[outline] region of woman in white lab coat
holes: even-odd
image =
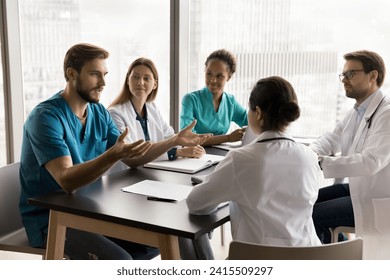
[[[124,131],[128,126],[129,132],[125,141],[132,142],[142,139],[155,143],[150,150],[143,156],[134,161],[134,166],[139,166],[156,159],[161,160],[168,159],[173,160],[179,157],[201,157],[205,152],[204,148],[199,145],[186,146],[186,143],[191,144],[191,139],[190,132],[197,122],[188,125],[192,128],[187,127],[178,133],[179,141],[171,141],[175,135],[173,129],[163,118],[157,106],[154,102],[158,92],[159,79],[157,70],[154,63],[150,59],[141,57],[137,59],[130,65],[121,91],[117,98],[112,102],[108,109],[119,131]],[[128,168],[123,163],[123,167]]]
[[[205,152],[204,148],[200,145],[210,136],[206,135],[201,136],[192,133],[192,128],[196,125],[196,120],[177,134],[175,134],[173,129],[162,117],[154,101],[157,95],[158,89],[158,73],[154,63],[150,59],[141,57],[135,60],[129,67],[122,90],[118,96],[109,107],[109,111],[119,130],[123,131],[127,126],[129,130],[126,140],[132,142],[141,139],[153,141],[153,145],[145,155],[133,161],[133,166],[139,166],[156,159],[162,160],[166,159],[173,160],[177,157],[201,157]],[[180,251],[182,259],[214,259],[207,233],[196,240],[192,240],[185,238],[179,238]],[[111,173],[126,168],[123,163],[112,168]],[[193,140],[198,139],[197,145],[193,145]],[[111,239],[117,243],[122,242],[117,239]]]
[[[279,77],[269,77],[258,81],[250,94],[248,119],[250,128],[259,136],[255,141],[243,147],[229,152],[224,160],[219,163],[214,172],[206,177],[203,183],[195,187],[187,198],[187,204],[191,213],[201,215],[212,213],[222,202],[230,201],[230,215],[232,236],[234,240],[273,245],[300,246],[312,246],[321,244],[316,234],[312,219],[312,209],[318,195],[318,177],[320,173],[316,154],[305,145],[297,143],[285,132],[288,125],[299,117],[300,113],[295,92],[289,82]]]

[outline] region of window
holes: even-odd
[[[343,86],[338,79],[344,64],[343,54],[360,49],[368,49],[379,53],[385,61],[390,55],[388,31],[389,19],[386,13],[390,7],[390,2],[383,0],[375,0],[365,3],[352,0],[339,1],[335,0],[323,1],[299,0],[191,0],[190,5],[190,62],[188,67],[189,75],[188,88],[192,91],[204,86],[204,63],[208,55],[216,49],[227,48],[237,56],[237,70],[224,91],[234,94],[241,104],[246,106],[252,86],[258,79],[277,74],[285,78],[295,87],[302,113],[300,119],[291,125],[291,133],[295,136],[318,136],[334,127],[335,123],[344,116],[346,110],[352,107],[354,100],[347,100],[344,93]],[[382,7],[373,13],[366,13],[374,7]],[[387,82],[382,88],[389,87]]]
[[[23,69],[25,112],[26,117],[37,104],[64,88],[65,84],[62,67],[64,57],[67,50],[76,43],[86,42],[98,45],[106,49],[111,53],[107,62],[109,73],[107,77],[106,86],[101,98],[101,103],[107,107],[119,92],[124,81],[127,70],[131,62],[142,55],[154,61],[158,69],[160,78],[159,91],[156,101],[166,121],[169,122],[169,11],[170,1],[150,0],[143,1],[131,0],[101,1],[86,0],[19,0]]]
[[[388,66],[390,38],[386,29],[390,22],[386,13],[390,8],[390,2],[385,0],[373,0],[366,3],[349,0],[340,1],[282,0],[173,0],[169,1],[153,0],[126,0],[106,1],[78,0],[3,0],[9,8],[16,6],[15,12],[6,11],[5,26],[12,27],[8,33],[13,35],[7,39],[12,58],[2,57],[12,69],[11,79],[12,103],[5,106],[13,106],[11,143],[6,144],[5,119],[7,110],[4,110],[3,76],[0,77],[0,164],[7,161],[4,150],[13,153],[16,161],[19,157],[22,121],[38,103],[46,99],[64,87],[62,64],[66,50],[75,43],[88,42],[96,44],[109,50],[107,85],[100,101],[107,107],[119,91],[129,64],[139,56],[149,57],[156,63],[160,76],[159,94],[156,101],[165,119],[176,124],[179,117],[177,113],[181,97],[187,92],[204,87],[204,62],[209,53],[219,48],[226,48],[235,53],[238,59],[237,72],[227,84],[226,91],[235,95],[241,104],[247,107],[247,100],[253,84],[259,79],[271,75],[280,75],[290,81],[297,92],[302,111],[301,118],[291,126],[293,136],[317,136],[332,128],[352,105],[353,101],[346,98],[338,76],[344,64],[343,53],[359,49],[368,49],[378,52]],[[177,57],[173,56],[175,74],[171,82],[180,85],[174,89],[170,83],[170,56],[173,52]],[[20,59],[17,39],[20,25],[22,63],[14,61],[16,56]],[[172,2],[186,8],[170,16]],[[172,16],[177,20],[176,31],[170,34],[170,22]],[[177,100],[170,100],[170,91],[179,96]],[[178,45],[169,45],[173,34]],[[374,7],[382,7],[373,13],[366,13]],[[21,114],[17,111],[23,107],[24,116],[17,119]],[[389,89],[389,83],[385,79],[384,90]],[[16,21],[18,11],[20,22]],[[20,98],[21,91],[25,97]]]

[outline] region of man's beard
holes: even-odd
[[[94,90],[96,89],[88,90],[86,90],[82,88],[82,82],[77,78],[76,88],[76,92],[78,93],[81,98],[87,102],[92,103],[98,103],[99,101],[99,99],[97,98],[93,98],[93,96],[89,93]]]

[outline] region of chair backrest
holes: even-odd
[[[19,176],[19,163],[14,163],[0,168],[0,231],[0,237],[9,233],[17,230],[23,227],[19,210],[20,185]]]
[[[38,258],[43,259],[45,255],[45,249],[35,248],[30,247],[26,233],[23,226],[19,210],[20,189],[19,170],[20,162],[0,167],[0,259],[10,259],[14,255],[19,255],[15,258],[17,259],[21,256],[17,253],[25,253],[34,255]]]
[[[302,247],[287,247],[263,245],[234,241],[230,243],[228,259],[235,260],[362,260],[363,254],[363,241],[360,237],[355,239],[336,243],[326,244],[318,246]]]

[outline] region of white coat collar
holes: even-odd
[[[350,152],[350,149],[355,150],[353,151],[360,150],[357,146],[361,147],[365,143],[360,143],[360,141],[364,141],[365,140],[361,137],[366,138],[367,136],[368,135],[364,136],[363,135],[366,130],[368,134],[368,127],[372,124],[368,125],[369,122],[373,121],[369,119],[373,117],[373,114],[377,112],[378,107],[381,106],[381,103],[385,96],[379,88],[377,91],[373,93],[374,95],[361,121],[354,137],[354,139],[351,146],[349,147],[344,147],[348,150],[347,154],[351,153]]]
[[[385,96],[379,88],[377,91],[372,94],[374,95],[365,113],[363,118],[367,121],[375,111],[379,105],[382,100]]]
[[[268,139],[275,138],[283,137],[293,139],[291,136],[286,133],[273,131],[266,131],[264,132],[263,132],[256,138],[254,142],[256,142],[262,140]]]
[[[137,115],[138,117],[139,115],[136,111],[131,101],[129,99],[124,105],[127,109],[129,113],[132,118],[137,119]],[[146,112],[146,120],[148,116],[149,105],[150,104],[146,103],[144,105]]]

